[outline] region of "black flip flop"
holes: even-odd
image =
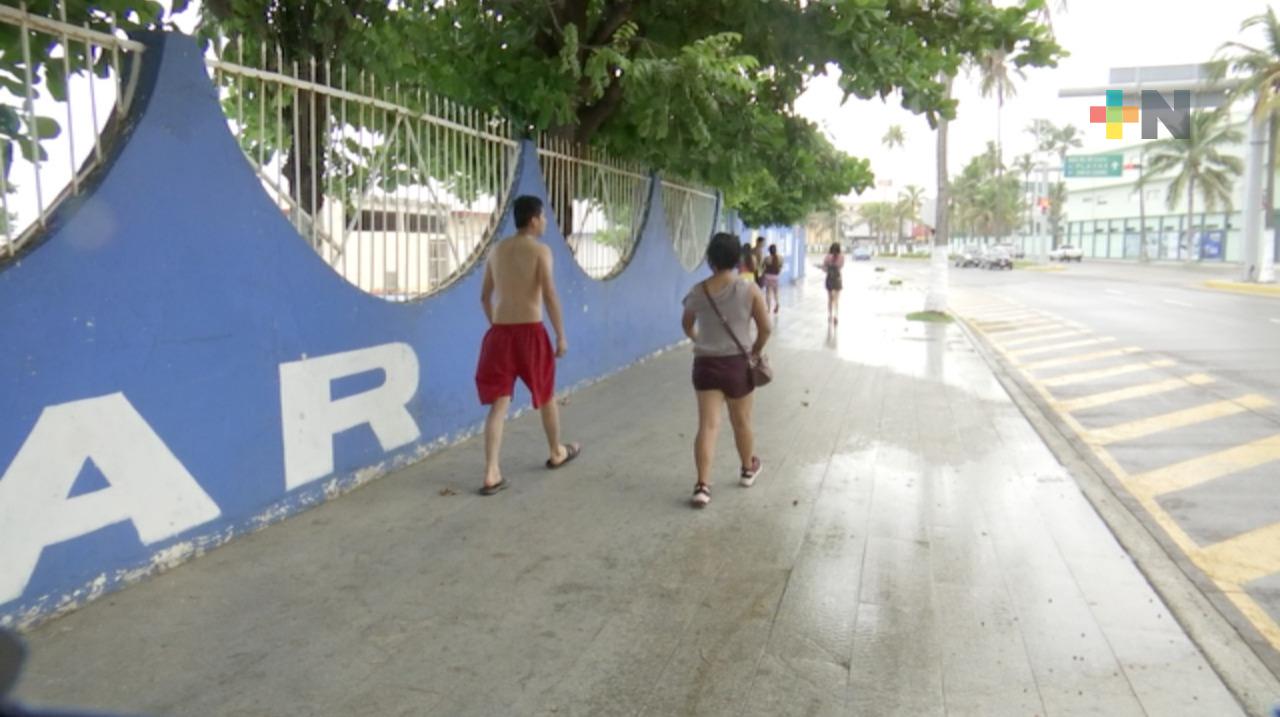
[[[508,486],[508,482],[503,479],[497,483],[489,486],[485,486],[480,489],[480,494],[486,496],[494,495],[499,492],[506,489]]]
[[[553,463],[550,458],[546,462],[546,468],[552,470],[560,468],[573,460],[580,455],[582,448],[580,444],[563,444],[566,451],[566,456],[564,460],[559,463]]]

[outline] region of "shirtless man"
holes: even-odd
[[[532,196],[520,196],[513,202],[517,234],[498,243],[491,251],[485,270],[481,299],[490,327],[483,340],[476,375],[476,382],[481,404],[491,406],[485,427],[486,470],[481,494],[492,495],[506,488],[508,484],[502,477],[499,462],[504,424],[517,376],[532,393],[533,406],[540,410],[550,454],[546,464],[547,469],[558,468],[579,456],[581,445],[561,443],[558,408],[554,398],[555,360],[564,356],[568,349],[559,301],[555,286],[551,250],[538,241],[546,228],[542,200]],[[543,322],[542,307],[544,302],[557,338],[554,353]]]

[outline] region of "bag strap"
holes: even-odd
[[[706,282],[704,281],[701,286],[705,295],[713,310],[721,322],[730,337],[738,347],[744,357],[750,359],[750,353],[738,339],[736,335],[723,315],[712,297]]]

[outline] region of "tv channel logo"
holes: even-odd
[[[1142,139],[1156,139],[1158,135],[1158,123],[1163,125],[1175,139],[1190,139],[1191,95],[1190,90],[1177,90],[1173,92],[1173,107],[1169,105],[1163,94],[1154,90],[1141,90],[1141,106],[1124,105],[1124,90],[1107,90],[1105,106],[1090,106],[1090,124],[1106,124],[1106,138],[1111,139],[1122,139],[1125,124],[1136,124],[1140,122]]]

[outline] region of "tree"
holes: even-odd
[[[1192,114],[1190,137],[1185,140],[1167,138],[1151,143],[1147,151],[1147,177],[1173,174],[1167,190],[1166,202],[1169,209],[1173,211],[1184,192],[1186,201],[1186,232],[1185,244],[1189,253],[1193,245],[1194,204],[1198,188],[1206,209],[1211,212],[1220,206],[1230,210],[1234,182],[1243,172],[1243,161],[1238,157],[1226,153],[1227,146],[1243,141],[1243,132],[1226,124],[1227,116],[1219,112],[1199,111]]]
[[[1065,217],[1065,209],[1067,198],[1066,182],[1059,181],[1050,188],[1048,199],[1049,205],[1048,219],[1053,246],[1057,247],[1060,243]]]
[[[1011,97],[1016,95],[1016,87],[1013,81],[1013,74],[1025,80],[1025,74],[1019,68],[1010,68],[1008,61],[1008,54],[1005,50],[998,48],[987,52],[978,58],[977,65],[980,76],[980,89],[982,96],[989,97],[994,93],[997,98],[997,120],[996,145],[998,158],[1003,163],[1003,107],[1006,96]],[[1004,172],[1002,164],[1000,172]]]
[[[819,3],[763,2],[756,0],[551,0],[536,2],[436,2],[398,23],[411,37],[422,75],[450,95],[483,108],[498,108],[525,126],[604,146],[613,154],[725,188],[731,205],[751,204],[759,222],[795,219],[794,207],[811,209],[829,200],[817,192],[837,182],[821,182],[818,187],[794,186],[799,174],[771,183],[768,176],[794,152],[794,140],[815,148],[818,129],[794,116],[793,104],[811,77],[838,67],[845,96],[885,98],[899,91],[904,107],[935,121],[954,112],[954,103],[945,92],[940,72],[990,47],[1009,47],[1021,64],[1050,64],[1060,51],[1034,19],[1038,1],[998,9],[972,3],[893,3],[846,0]],[[834,151],[802,160],[799,165],[825,166],[849,188],[860,190],[872,184],[870,168]]]
[[[1015,160],[1013,167],[1022,177],[1022,190],[1021,192],[1022,200],[1026,208],[1026,212],[1024,216],[1024,230],[1029,230],[1032,218],[1030,214],[1032,203],[1028,198],[1030,194],[1027,189],[1030,184],[1030,177],[1036,166],[1034,157],[1029,153],[1024,153]]]
[[[924,192],[923,188],[915,185],[908,185],[899,195],[897,206],[899,214],[898,219],[898,235],[900,239],[903,234],[903,222],[909,222],[915,223],[919,221],[919,213],[922,207]]]
[[[896,148],[900,148],[904,146],[905,138],[902,128],[898,125],[891,125],[882,139],[882,144],[890,149]]]
[[[1267,12],[1246,18],[1241,28],[1242,34],[1256,27],[1263,31],[1266,46],[1256,47],[1237,42],[1227,42],[1219,48],[1220,57],[1211,64],[1212,75],[1221,81],[1231,71],[1242,81],[1230,91],[1228,97],[1231,102],[1253,99],[1252,114],[1255,121],[1267,121],[1267,133],[1270,150],[1267,154],[1267,165],[1265,194],[1266,224],[1268,228],[1274,228],[1275,186],[1276,161],[1280,153],[1280,144],[1277,140],[1280,129],[1280,19],[1273,8],[1268,7]]]
[[[94,52],[84,43],[74,42],[64,47],[60,37],[32,31],[28,36],[31,58],[32,92],[35,98],[66,102],[68,89],[64,70],[69,66],[73,76],[91,72],[105,79],[112,70],[112,53]],[[7,186],[12,190],[7,181],[12,164],[19,154],[28,162],[47,161],[48,155],[39,143],[57,138],[61,133],[61,124],[55,116],[28,116],[19,103],[0,103],[0,158]],[[158,28],[164,16],[164,6],[152,0],[65,0],[65,16],[68,23],[109,34],[115,26],[126,31]],[[0,88],[25,101],[27,66],[22,51],[20,27],[0,22]],[[60,0],[27,0],[26,7],[30,14],[53,18],[61,17]],[[174,0],[174,13],[186,8],[188,0]],[[28,139],[33,136],[38,140],[34,147]]]

